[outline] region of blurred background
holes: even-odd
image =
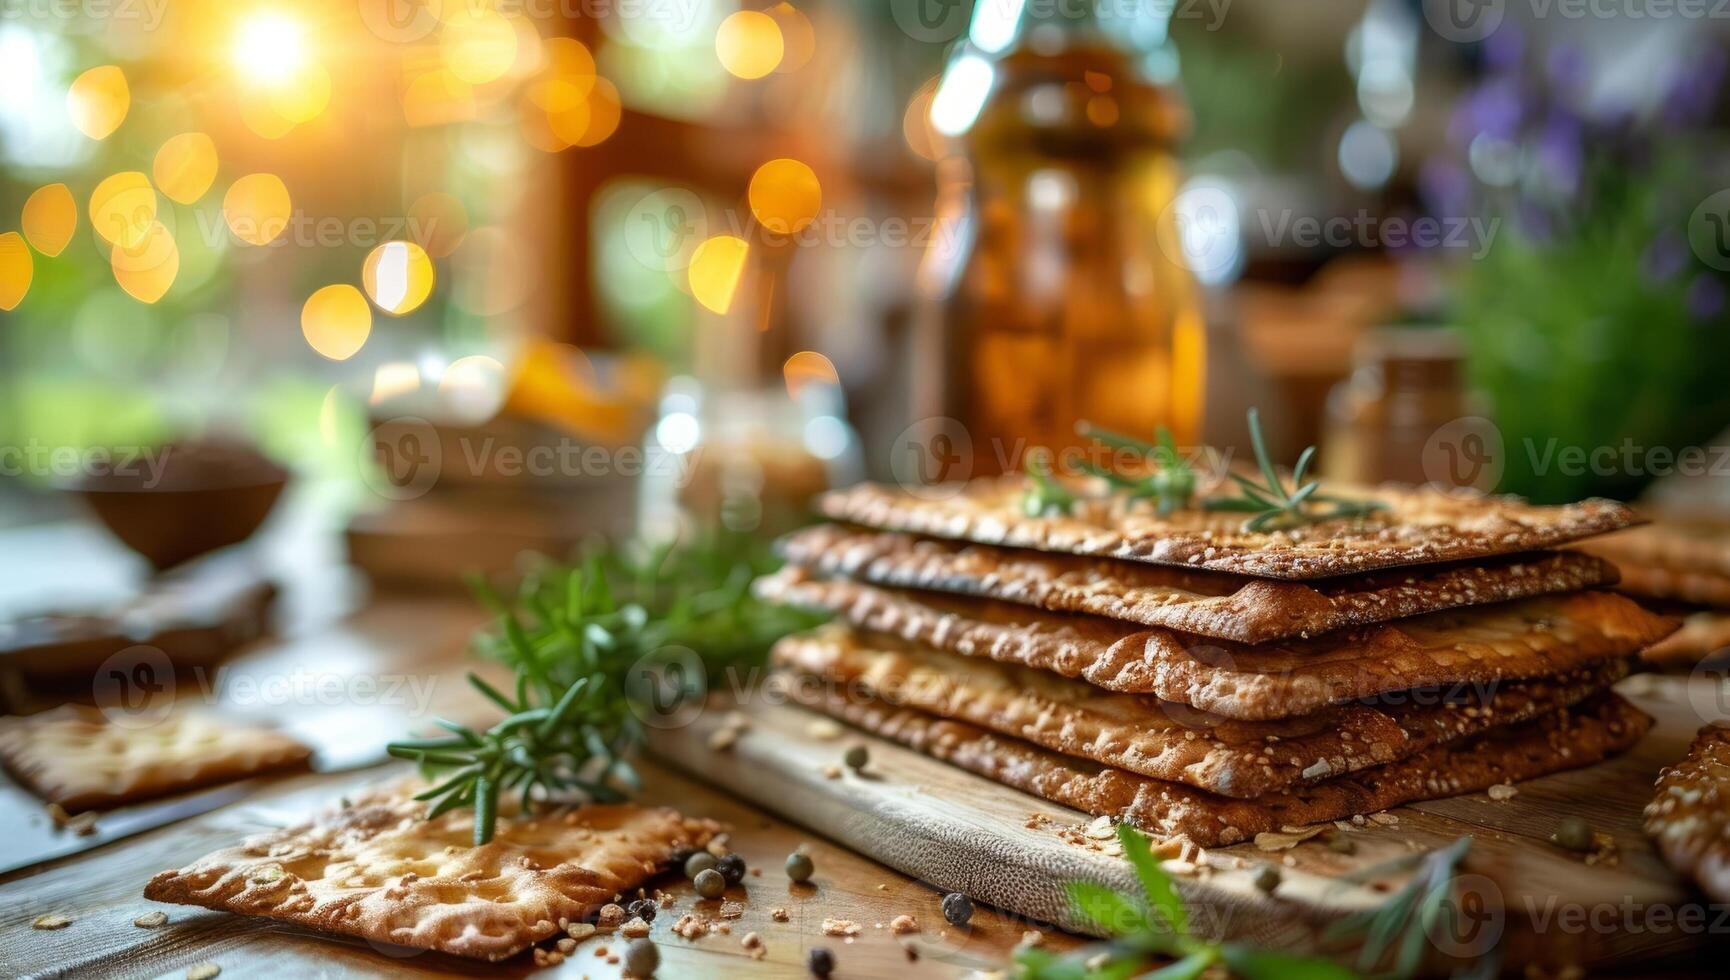
[[[1713,4],[1507,0],[797,0],[123,0],[100,4],[15,1],[0,23],[0,525],[33,525],[81,514],[76,494],[138,452],[175,445],[198,457],[256,451],[290,478],[268,526],[331,528],[375,582],[434,587],[599,533],[710,516],[741,530],[775,530],[813,490],[866,477],[923,481],[1016,469],[1026,447],[1066,444],[1081,417],[1143,435],[1168,424],[1184,444],[1239,444],[1246,406],[1258,405],[1282,459],[1313,443],[1333,476],[1468,484],[1557,502],[1599,493],[1631,500],[1693,459],[1730,474],[1710,443],[1730,420],[1730,199],[1724,90],[1730,16]]]

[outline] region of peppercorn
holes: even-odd
[[[1282,876],[1278,868],[1268,865],[1264,865],[1257,871],[1253,881],[1256,888],[1265,894],[1272,894],[1281,882]]]
[[[1594,846],[1594,836],[1592,828],[1584,819],[1574,816],[1562,818],[1552,836],[1553,842],[1566,849],[1579,852],[1590,852]]]
[[[833,973],[835,962],[833,954],[827,948],[814,948],[809,952],[807,964],[811,974],[820,978],[827,978]]]
[[[716,858],[711,854],[705,851],[698,851],[689,857],[684,866],[684,872],[687,878],[693,880],[703,871],[715,868],[717,864]]]
[[[635,939],[628,945],[625,956],[624,974],[636,978],[647,978],[652,977],[659,965],[658,949],[652,941],[645,939]]]
[[[869,753],[866,747],[862,745],[854,745],[846,750],[843,759],[845,765],[856,772],[862,770],[867,764],[869,760]]]
[[[697,894],[704,899],[712,899],[719,898],[724,892],[727,886],[727,882],[721,873],[713,868],[709,868],[699,872],[693,880]]]
[[[729,886],[739,885],[745,876],[747,869],[745,860],[739,854],[729,854],[717,860],[716,869],[723,877]]]
[[[642,919],[645,923],[654,921],[658,908],[656,902],[646,898],[631,902],[626,908],[631,915]]]
[[[794,852],[787,857],[785,865],[786,873],[790,880],[797,883],[803,883],[809,881],[814,872],[814,864],[811,858],[803,852]]]
[[[956,926],[964,926],[969,922],[974,910],[973,903],[966,895],[959,893],[950,893],[944,897],[941,904],[942,914],[949,923]]]

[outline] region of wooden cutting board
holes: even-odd
[[[1724,678],[1639,675],[1619,688],[1658,722],[1634,751],[1600,765],[1521,784],[1513,798],[1494,802],[1482,793],[1391,810],[1398,823],[1351,829],[1355,853],[1339,854],[1318,838],[1272,853],[1248,844],[1211,850],[1174,866],[1197,932],[1291,950],[1339,952],[1320,941],[1328,922],[1350,912],[1382,905],[1398,877],[1375,886],[1339,881],[1342,874],[1470,836],[1475,838],[1460,881],[1461,907],[1458,935],[1433,935],[1438,960],[1473,960],[1495,945],[1507,964],[1608,965],[1686,955],[1729,924],[1661,861],[1640,830],[1640,815],[1660,767],[1680,758],[1697,727],[1730,712],[1717,696]],[[1092,880],[1128,893],[1137,890],[1132,873],[1108,840],[1088,839],[1089,816],[1007,788],[884,740],[849,729],[838,739],[820,737],[819,715],[757,695],[742,709],[750,725],[729,749],[710,745],[729,711],[712,707],[687,726],[656,731],[650,747],[670,763],[943,890],[959,891],[1028,919],[1086,933],[1093,929],[1073,914],[1063,890],[1067,881]],[[1578,815],[1616,840],[1615,860],[1592,865],[1547,841],[1560,817]],[[1269,862],[1281,866],[1282,882],[1271,898],[1253,887],[1254,873]],[[871,762],[862,776],[844,770],[841,754],[855,743],[868,745]]]

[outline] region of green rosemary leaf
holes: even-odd
[[[1147,980],[1193,980],[1201,975],[1219,959],[1219,954],[1214,948],[1208,948],[1190,954],[1158,970],[1146,974]]]
[[[1301,454],[1292,471],[1292,481],[1294,485],[1302,486],[1308,468],[1312,461],[1316,452],[1316,447],[1312,445],[1306,448]]]
[[[1142,885],[1154,925],[1168,930],[1176,937],[1186,936],[1188,931],[1187,911],[1170,878],[1160,866],[1159,860],[1153,855],[1147,839],[1128,825],[1120,823],[1116,825],[1116,833],[1125,855]]]
[[[1272,495],[1285,499],[1285,493],[1278,474],[1266,446],[1259,422],[1259,413],[1257,408],[1251,407],[1247,414],[1253,452],[1258,465],[1266,481],[1265,489]]]
[[[495,831],[497,806],[499,788],[494,780],[483,775],[476,778],[474,805],[475,812],[473,838],[475,846],[481,846],[491,841]]]
[[[1065,891],[1076,912],[1113,936],[1147,928],[1147,918],[1145,910],[1107,887],[1090,882],[1079,881],[1067,883]]]
[[[467,678],[470,684],[485,697],[506,711],[513,713],[521,709],[522,703],[521,691],[517,702],[512,701],[473,671],[467,673]]]

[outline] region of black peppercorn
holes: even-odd
[[[627,907],[627,911],[632,915],[641,919],[645,922],[652,922],[658,910],[657,904],[652,900],[644,898],[631,902]]]
[[[826,948],[814,948],[809,953],[807,963],[810,973],[816,977],[825,978],[831,975],[835,966],[834,955]]]
[[[943,916],[951,924],[957,926],[964,926],[969,922],[974,910],[973,903],[966,895],[959,893],[950,893],[943,898],[941,905]]]
[[[721,874],[729,886],[738,885],[745,877],[747,869],[745,860],[739,854],[728,854],[717,861],[716,868]]]

